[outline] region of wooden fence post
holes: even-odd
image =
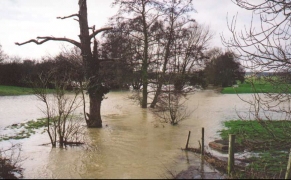
[[[234,163],[234,151],[235,135],[233,134],[229,134],[229,141],[228,156],[228,168],[227,166],[228,175],[231,175],[229,174],[233,171]]]
[[[287,168],[285,176],[285,179],[290,179],[291,165],[291,150],[290,148],[289,156],[288,165],[287,163]]]
[[[204,126],[202,129],[202,140],[201,138],[202,142],[201,149],[201,154],[203,158],[204,154]]]
[[[185,149],[186,149],[187,151],[189,142],[191,131],[189,131],[186,145]]]

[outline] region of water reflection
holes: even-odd
[[[235,108],[240,111],[244,111],[248,110],[248,106],[242,103],[240,99],[235,95],[226,95],[218,94],[212,91],[201,91],[191,96],[187,103],[188,109],[197,108],[188,120],[182,121],[178,126],[172,126],[168,124],[161,125],[154,117],[148,109],[141,109],[138,105],[127,98],[130,92],[110,92],[107,99],[102,102],[102,115],[104,128],[98,129],[87,129],[87,139],[90,146],[83,148],[53,149],[49,146],[41,146],[41,144],[50,142],[46,134],[40,135],[36,135],[28,139],[16,141],[23,143],[23,150],[22,155],[27,157],[23,164],[25,178],[165,178],[169,177],[168,170],[174,174],[186,169],[191,165],[200,165],[201,159],[192,153],[185,152],[180,149],[185,147],[188,131],[191,130],[191,137],[189,143],[189,147],[199,147],[198,140],[201,140],[201,128],[205,127],[205,146],[211,141],[219,136],[215,132],[221,128],[221,122],[225,120],[237,119]],[[13,97],[0,97],[0,129],[13,123],[21,122],[32,119],[43,117],[43,114],[38,109],[41,105],[34,96],[21,96]],[[82,108],[78,111],[82,112]]]

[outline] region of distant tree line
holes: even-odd
[[[32,83],[39,80],[39,75],[44,75],[48,76],[49,73],[56,72],[52,74],[57,78],[65,77],[67,74],[71,74],[66,80],[69,84],[73,86],[78,83],[84,81],[84,72],[82,69],[82,63],[79,57],[77,61],[72,57],[67,56],[62,54],[62,53],[54,57],[44,58],[40,60],[27,60],[13,59],[11,60],[7,59],[0,63],[0,85],[14,86],[25,87],[31,87]],[[130,85],[136,88],[140,88],[140,72],[138,71],[135,72],[126,65],[118,61],[114,63],[104,63],[103,68],[100,70],[105,79],[104,83],[106,83],[110,89],[114,90],[119,89],[128,89]],[[48,83],[47,88],[55,88],[53,83]],[[69,90],[73,87],[68,86]]]
[[[31,87],[32,82],[38,81],[40,74],[47,74],[52,72],[52,68],[56,72],[54,76],[58,78],[66,77],[66,80],[68,84],[67,88],[70,89],[77,85],[84,80],[84,72],[82,69],[82,62],[77,52],[72,51],[68,53],[63,52],[54,57],[47,57],[37,61],[35,60],[26,60],[20,61],[20,59],[16,59],[8,60],[8,56],[0,64],[0,84],[2,85],[26,87]],[[235,56],[230,52],[222,52],[222,50],[213,49],[205,53],[209,56],[207,61],[205,61],[204,68],[190,73],[184,74],[183,77],[178,73],[173,72],[164,74],[164,79],[166,79],[168,84],[172,84],[177,88],[184,85],[186,83],[190,85],[199,85],[205,89],[210,84],[226,87],[235,84],[237,80],[244,82],[245,71],[238,61],[235,60]],[[101,71],[106,80],[104,81],[110,89],[114,90],[123,89],[128,89],[130,85],[134,89],[140,89],[142,86],[142,79],[141,71],[136,69],[125,61],[118,60],[114,63],[104,63],[102,67]],[[148,73],[148,79],[152,81],[157,80],[161,74],[152,71]],[[55,88],[53,83],[48,83],[48,88]],[[70,77],[66,75],[70,73]]]
[[[61,55],[60,55],[53,58],[44,59],[41,61],[29,60],[25,60],[21,62],[16,60],[8,62],[4,62],[0,64],[0,84],[3,85],[14,86],[27,87],[31,87],[31,82],[37,81],[40,74],[45,74],[49,72],[54,69],[59,73],[55,73],[56,76],[59,76],[60,79],[65,74],[70,71],[75,72],[73,77],[71,77],[71,81],[78,81],[79,77],[81,77],[82,72],[78,72],[75,64]],[[48,88],[54,88],[53,84],[48,83]]]

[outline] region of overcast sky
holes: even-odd
[[[23,59],[39,59],[44,56],[55,55],[60,51],[60,47],[69,45],[70,44],[51,41],[45,43],[41,45],[37,45],[33,43],[27,44],[22,46],[18,46],[13,43],[18,42],[22,42],[41,36],[65,37],[77,40],[79,41],[79,26],[77,21],[73,20],[73,18],[62,20],[55,18],[57,17],[70,15],[78,12],[78,0],[0,0],[0,43],[4,52],[10,56],[17,56]],[[245,24],[249,24],[251,16],[251,12],[239,8],[230,0],[194,0],[194,5],[197,11],[192,17],[198,22],[202,24],[209,25],[211,30],[215,33],[212,45],[222,47],[220,37],[222,33],[227,37],[229,37],[229,33],[227,29],[227,13],[229,18],[231,18],[238,13],[238,26],[241,27]],[[113,0],[87,0],[89,26],[96,25],[97,28],[105,27],[109,17],[113,16],[118,9],[110,7]]]

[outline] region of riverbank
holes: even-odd
[[[6,86],[0,85],[0,96],[9,96],[26,95],[33,94],[33,89],[31,88],[20,87],[12,86]]]
[[[0,85],[0,96],[12,96],[29,95],[33,95],[34,93],[34,92],[33,88],[22,87],[14,86],[6,86]],[[46,89],[46,91],[49,95],[49,93],[53,93],[55,91],[52,89]]]
[[[286,127],[291,127],[291,121],[263,121],[265,122],[254,121],[232,120],[234,121],[225,121],[223,129],[219,131],[220,138],[227,141],[229,134],[235,134],[237,146],[236,147],[234,171],[229,178],[257,179],[276,178],[281,179],[285,177],[291,141]],[[218,173],[209,173],[209,179],[212,175],[216,178],[226,178],[225,174],[227,173],[227,158],[217,157],[208,152],[205,152],[204,160],[216,169]],[[178,179],[186,178],[195,179],[201,174],[201,171],[197,171],[197,168],[193,167],[180,173],[175,177]],[[188,151],[199,154],[200,150],[196,148],[189,148]]]

